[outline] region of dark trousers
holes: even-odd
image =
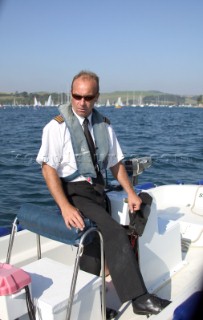
[[[81,211],[84,216],[94,221],[101,232],[104,240],[105,256],[112,280],[118,295],[122,303],[133,299],[143,294],[147,291],[135,256],[124,228],[114,220],[111,217],[105,208],[105,197],[103,192],[97,192],[91,184],[85,181],[80,182],[64,183],[64,190],[70,202]],[[85,248],[84,254],[81,260],[80,268],[85,271],[99,275],[100,269],[100,250],[98,240],[97,238],[93,243]]]

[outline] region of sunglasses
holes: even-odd
[[[85,101],[88,102],[94,99],[97,95],[98,94],[94,95],[91,95],[83,96],[76,94],[72,93],[72,97],[76,100],[78,100],[78,101],[84,98]]]

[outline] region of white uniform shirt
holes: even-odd
[[[59,123],[53,119],[44,127],[42,137],[42,143],[36,160],[39,164],[46,163],[55,169],[60,177],[64,177],[68,176],[73,173],[77,170],[77,166],[73,149],[71,141],[70,133],[67,127],[65,122]],[[106,124],[108,132],[109,140],[109,152],[107,169],[115,165],[124,158],[122,151],[118,142],[114,131],[111,125]],[[72,181],[77,181],[86,180],[86,177],[80,176]],[[93,129],[91,125],[88,126],[94,140]],[[82,126],[84,118],[79,117],[76,115]],[[91,121],[91,116],[88,116],[89,120]]]

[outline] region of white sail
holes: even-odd
[[[126,102],[126,106],[129,106],[129,99],[127,94]]]
[[[119,108],[123,107],[123,103],[120,96],[119,98],[118,96],[118,99],[116,103],[115,104],[115,108]]]
[[[37,106],[39,105],[36,97],[34,97],[34,104],[32,105]]]
[[[133,100],[132,107],[136,107],[135,98],[135,93],[133,91]]]
[[[49,95],[48,99],[45,103],[45,106],[53,106],[54,105],[51,95]]]
[[[112,106],[111,105],[109,99],[107,99],[105,106],[108,107]]]

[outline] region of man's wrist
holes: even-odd
[[[129,187],[124,190],[127,192],[128,195],[134,194],[133,195],[137,193],[135,191],[133,187],[134,186],[129,186]]]

